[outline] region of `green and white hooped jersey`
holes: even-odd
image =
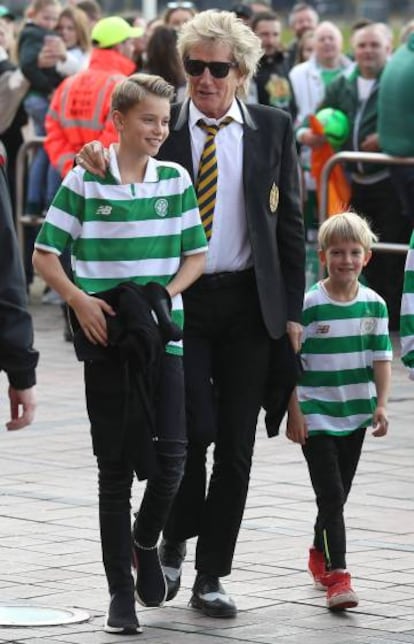
[[[401,341],[401,357],[404,364],[410,371],[410,379],[414,379],[414,231],[410,241],[410,248],[407,255],[404,276],[404,283],[401,307],[400,329]]]
[[[324,433],[335,435],[346,435],[358,429],[372,424],[372,417],[376,407],[376,393],[373,369],[374,361],[392,361],[392,349],[388,331],[388,318],[386,305],[383,299],[371,289],[360,284],[357,295],[351,302],[337,302],[330,298],[323,284],[319,281],[306,294],[303,314],[304,338],[301,352],[304,369],[304,373],[298,388],[298,395],[301,409],[305,416],[309,432],[313,434]]]
[[[199,214],[195,192],[190,178],[186,170],[177,164],[149,159],[143,183],[121,184],[115,150],[111,145],[109,169],[104,179],[91,174],[79,167],[71,171],[64,180],[54,199],[35,244],[38,249],[60,254],[67,246],[71,246],[73,278],[78,287],[91,295],[116,286],[121,282],[130,280],[138,284],[154,281],[166,286],[178,271],[183,256],[207,251],[207,243]],[[182,327],[184,319],[181,294],[173,298],[172,318]],[[182,343],[171,343],[167,347],[167,352],[182,355]]]

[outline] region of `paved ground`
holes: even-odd
[[[358,609],[334,616],[324,608],[324,594],[314,590],[305,569],[314,512],[312,493],[300,450],[282,436],[268,441],[260,424],[250,491],[232,575],[225,584],[240,608],[238,619],[221,621],[204,618],[186,606],[193,577],[193,542],[185,566],[183,587],[177,598],[163,609],[143,609],[138,612],[145,632],[135,637],[121,637],[122,642],[138,641],[159,644],[235,644],[239,642],[261,644],[323,644],[414,643],[414,439],[412,428],[414,386],[402,371],[397,357],[394,363],[394,383],[390,407],[391,427],[388,439],[375,439],[368,435],[357,479],[347,509],[349,564],[361,600]],[[102,632],[103,617],[108,601],[101,562],[97,522],[96,477],[84,407],[80,364],[75,361],[70,344],[63,343],[59,307],[40,305],[36,294],[33,306],[37,347],[40,353],[37,420],[32,428],[15,433],[0,432],[0,606],[12,602],[85,609],[90,615],[89,622],[57,627],[0,628],[0,642],[21,642],[27,644],[110,644],[121,639]],[[4,376],[1,380],[0,426],[6,420]]]

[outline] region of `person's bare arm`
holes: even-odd
[[[373,366],[377,397],[377,406],[373,416],[373,428],[374,426],[373,436],[378,437],[386,435],[388,431],[388,420],[386,408],[387,406],[391,382],[391,361],[374,361]]]
[[[288,407],[288,414],[286,430],[286,436],[292,441],[304,445],[308,435],[306,421],[304,416],[301,411],[298,400],[296,389],[292,393]]]
[[[206,252],[202,252],[185,256],[181,265],[177,273],[167,286],[166,288],[172,298],[175,295],[184,291],[202,275],[205,265]]]
[[[107,326],[105,317],[105,313],[109,315],[116,315],[111,306],[103,300],[89,295],[77,287],[66,275],[61,265],[59,258],[53,253],[35,249],[33,256],[33,264],[36,270],[50,287],[59,293],[66,303],[73,308],[81,327],[87,338],[91,343],[106,346],[108,341],[107,334]]]
[[[287,332],[294,351],[297,354],[300,350],[302,341],[303,329],[302,325],[300,323],[292,321],[287,321]]]

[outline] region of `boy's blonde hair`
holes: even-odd
[[[344,212],[332,216],[323,223],[320,228],[318,234],[318,243],[321,250],[325,251],[335,243],[343,241],[350,241],[361,244],[366,251],[370,250],[373,243],[377,242],[378,238],[375,233],[371,230],[370,226],[366,219],[353,212]]]
[[[117,110],[124,113],[138,104],[148,95],[152,95],[167,99],[171,102],[175,93],[174,87],[159,76],[148,74],[136,73],[127,78],[117,85],[113,92],[111,100],[111,111]]]

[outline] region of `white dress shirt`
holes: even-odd
[[[208,125],[219,124],[226,116],[230,116],[234,119],[229,125],[219,130],[216,136],[216,151],[218,171],[217,193],[212,232],[207,256],[206,273],[213,273],[227,271],[239,271],[251,267],[253,263],[251,247],[248,235],[243,188],[243,140],[242,115],[235,99],[228,111],[219,121],[207,117],[201,113],[191,101],[189,108],[189,126],[191,138],[192,156],[195,180],[197,177],[200,160],[207,134],[204,130],[197,125],[197,121],[203,119]]]

